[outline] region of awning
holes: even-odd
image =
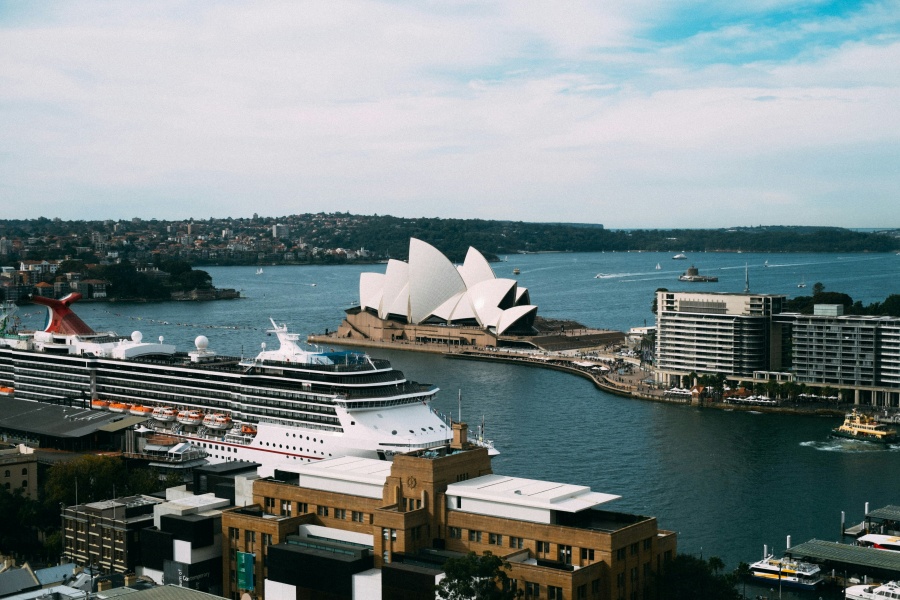
[[[149,420],[149,416],[125,416],[121,420],[112,422],[97,428],[99,431],[112,432],[117,432],[143,422]]]

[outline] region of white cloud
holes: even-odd
[[[752,53],[772,43],[802,42],[804,32],[732,25],[665,44],[642,36],[662,7],[654,3],[503,3],[384,3],[344,1],[331,3],[208,4],[54,4],[59,13],[0,26],[0,197],[16,208],[7,217],[172,217],[343,210],[363,213],[603,222],[611,226],[708,226],[790,222],[864,225],[894,218],[889,206],[900,177],[893,165],[900,136],[897,114],[900,43],[881,33],[839,44],[804,46],[789,58],[733,62],[733,56],[689,58],[731,42]],[[846,20],[873,29],[876,18],[896,23],[896,4],[881,4],[849,19],[804,20],[803,28],[847,32]],[[864,191],[849,222],[834,205],[850,188]],[[117,213],[79,215],[78,207]]]

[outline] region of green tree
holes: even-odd
[[[436,587],[437,596],[444,600],[511,600],[522,596],[522,591],[515,589],[510,589],[509,578],[505,571],[510,566],[499,557],[493,555],[490,551],[486,551],[481,557],[470,551],[466,556],[448,559],[444,565],[446,576]]]

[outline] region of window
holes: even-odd
[[[335,508],[334,513],[334,517],[335,519],[346,520],[346,510],[344,509]]]
[[[525,584],[525,598],[532,598],[536,599],[540,597],[540,584],[526,581]]]
[[[321,505],[317,506],[317,515],[319,516],[323,516],[327,517],[329,514],[329,510],[327,506],[324,506]]]
[[[236,541],[240,539],[240,535],[239,530],[238,528],[230,527],[229,528],[229,538]]]
[[[9,469],[5,470],[5,477],[10,477],[11,475],[11,473]]]
[[[594,549],[585,548],[581,548],[581,559],[584,561],[594,561]]]
[[[522,549],[523,547],[523,538],[510,536],[509,541],[509,548]]]
[[[489,543],[494,545],[498,545],[502,546],[503,542],[503,537],[501,534],[489,533]]]
[[[648,538],[644,540],[643,545],[644,550],[651,550],[652,548],[652,538]]]
[[[594,579],[591,583],[591,590],[592,594],[599,594],[600,590],[600,580],[598,579]]]
[[[625,574],[623,571],[622,573],[618,573],[616,577],[617,587],[622,588],[626,587],[625,586]]]
[[[630,545],[630,553],[633,557],[639,553],[639,544],[640,543],[636,542]]]
[[[280,513],[281,516],[286,516],[290,517],[292,513],[292,505],[291,501],[287,500],[281,500]]]
[[[22,475],[27,475],[27,468],[23,468],[22,471]]]
[[[648,580],[651,574],[651,564],[650,562],[646,562],[643,567],[643,570],[644,578]]]
[[[256,539],[256,532],[251,530],[245,530],[245,541],[253,543],[255,543]]]
[[[470,530],[469,529],[468,538],[470,542],[476,542],[480,543],[482,538],[482,531]]]
[[[452,539],[461,539],[461,529],[458,527],[448,527],[448,536]]]
[[[638,580],[638,568],[636,567],[632,567],[630,571],[631,582],[635,584]]]
[[[583,584],[576,588],[576,600],[586,600],[587,596],[587,585]]]
[[[617,560],[624,560],[626,556],[626,549],[624,548],[618,548],[616,552],[616,556]]]
[[[548,600],[563,600],[562,588],[557,586],[548,586]]]
[[[568,564],[572,564],[572,550],[571,546],[561,544],[558,548],[558,560],[563,563]]]
[[[267,533],[262,533],[261,536],[261,542],[264,547],[272,544],[272,535]]]
[[[307,513],[309,512],[308,508],[308,504],[304,502],[298,502],[297,505],[297,509],[298,514],[302,514]]]
[[[264,497],[264,506],[265,512],[270,513],[274,513],[275,507],[275,499],[271,497]]]
[[[536,552],[539,554],[548,554],[550,551],[550,543],[545,541],[536,541]]]
[[[357,511],[352,511],[352,521],[360,523],[364,523],[364,513]]]

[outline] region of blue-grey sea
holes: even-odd
[[[502,452],[494,461],[495,473],[586,485],[595,490],[622,496],[608,508],[658,517],[660,527],[678,532],[679,551],[721,557],[729,567],[761,558],[764,543],[780,554],[789,534],[794,544],[813,538],[839,541],[841,511],[846,511],[848,524],[861,521],[866,501],[873,508],[900,503],[900,447],[880,447],[829,439],[829,430],[839,422],[833,418],[727,412],[625,399],[601,392],[584,379],[557,372],[522,366],[446,359],[435,355],[395,351],[381,353],[411,378],[440,386],[436,408],[457,415],[458,394],[462,397],[462,418],[474,426],[484,419],[487,434]],[[551,253],[508,256],[508,261],[492,264],[498,277],[516,277],[545,317],[576,320],[590,327],[625,330],[654,323],[651,305],[656,288],[743,292],[748,272],[751,292],[809,296],[816,282],[868,304],[900,292],[900,256],[892,254],[811,254],[689,253],[687,261],[661,253]],[[241,300],[198,303],[84,303],[75,309],[95,330],[142,331],[146,340],[162,336],[185,350],[201,333],[210,339],[210,348],[224,354],[255,354],[266,337],[269,316],[304,334],[337,328],[345,309],[358,302],[359,274],[365,271],[384,272],[385,266],[270,266],[257,276],[255,267],[207,267],[216,286],[242,290]],[[680,283],[676,277],[693,263],[702,274],[718,276],[718,283]],[[44,309],[22,307],[26,324],[40,325]]]

